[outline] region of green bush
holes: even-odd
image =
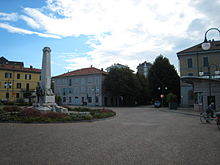
[[[102,113],[96,113],[92,116],[97,119],[110,117],[115,116],[115,113],[113,112],[106,112]]]
[[[69,108],[68,106],[68,110],[71,111],[84,112],[90,112],[92,110],[89,108],[83,107]]]
[[[171,93],[169,93],[168,95],[167,93],[166,99],[168,103],[175,102],[177,102],[177,96],[175,94]]]

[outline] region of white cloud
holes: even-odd
[[[33,19],[29,17],[22,15],[19,17],[27,23],[27,24],[33,28],[38,29],[40,28],[40,25]]]
[[[18,19],[18,14],[16,13],[11,13],[7,14],[9,13],[4,13],[0,12],[0,20],[5,21],[17,21]]]
[[[105,67],[112,65],[114,63],[120,63],[129,65],[134,70],[139,63],[146,60],[151,62],[160,54],[167,55],[171,58],[176,58],[176,67],[177,63],[176,52],[181,50],[175,50],[177,42],[181,43],[185,40],[202,41],[203,37],[202,33],[207,29],[208,25],[216,25],[213,21],[219,20],[216,13],[215,19],[208,18],[207,15],[215,16],[214,14],[220,7],[216,5],[212,7],[213,11],[209,11],[204,4],[204,0],[201,2],[197,0],[171,0],[167,1],[161,0],[154,1],[148,0],[63,0],[47,0],[47,6],[39,9],[24,7],[24,14],[20,18],[24,20],[30,27],[43,31],[42,33],[27,31],[13,27],[7,27],[9,30],[27,34],[36,34],[40,36],[45,35],[52,38],[85,35],[89,35],[91,39],[86,42],[94,49],[87,53],[88,57],[76,57],[67,62],[75,62],[65,68],[76,68],[87,67],[91,62],[91,58],[94,66]],[[203,7],[201,13],[200,10],[201,6]]]
[[[14,27],[10,25],[4,23],[0,23],[0,28],[2,28],[7,30],[12,33],[28,34],[30,35],[31,34],[35,34],[41,37],[57,38],[57,39],[61,37],[55,35],[47,34],[36,32],[30,31],[25,29]]]
[[[133,69],[135,69],[139,62],[147,60],[153,61],[156,56],[162,53],[171,52],[175,44],[174,42],[167,40],[168,37],[173,38],[177,36],[180,38],[186,38],[188,27],[194,19],[202,18],[204,16],[191,7],[190,6],[190,0],[182,1],[177,0],[163,1],[149,1],[141,0],[137,1],[133,0],[113,0],[109,1],[97,0],[93,1],[87,0],[50,0],[48,3],[48,9],[65,17],[62,20],[46,16],[39,17],[40,13],[36,16],[35,14],[30,14],[40,11],[28,12],[33,18],[40,20],[40,18],[48,21],[48,24],[42,25],[48,32],[58,34],[62,36],[67,36],[71,35],[76,36],[83,34],[88,35],[93,35],[93,37],[88,43],[95,49],[87,53],[92,57],[94,66],[110,65],[113,63],[118,63],[128,64]],[[74,66],[77,66],[81,61],[76,58]],[[58,28],[50,28],[53,25]],[[26,9],[30,11],[34,9]],[[63,29],[62,31],[57,29]]]

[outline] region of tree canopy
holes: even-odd
[[[140,94],[141,90],[141,85],[133,71],[127,68],[113,68],[115,69],[111,69],[111,70],[105,79],[103,83],[104,88],[105,92],[106,92],[110,95],[117,98],[123,98],[122,104],[125,105],[133,105],[137,99]]]
[[[165,95],[172,92],[173,93],[178,96],[179,99],[180,95],[180,85],[179,76],[174,66],[170,64],[169,60],[161,55],[160,54],[155,60],[149,72],[148,76],[150,92],[153,99],[160,99],[160,95],[162,94]]]

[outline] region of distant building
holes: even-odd
[[[201,44],[199,44],[181,51],[177,53],[178,58],[180,67],[181,85],[181,104],[184,106],[191,106],[198,107],[198,109],[206,109],[208,105],[211,101],[216,103],[216,107],[220,108],[220,78],[218,74],[217,76],[215,71],[220,69],[220,41],[212,41],[210,50],[204,50],[201,48]]]
[[[123,65],[118,63],[116,64],[115,64],[111,66],[106,68],[106,71],[109,72],[110,72],[111,69],[116,68],[130,68],[126,65]]]
[[[138,65],[137,68],[137,73],[144,75],[146,78],[148,75],[149,71],[152,66],[152,64],[145,61],[144,63]]]
[[[28,68],[24,67],[24,66],[23,62],[10,61],[3,57],[1,57],[0,60],[0,100],[3,101],[12,101],[16,102],[19,99],[24,99],[24,101],[32,101],[31,96],[40,80],[40,75],[41,71],[40,69],[36,69],[31,66]]]
[[[107,73],[102,70],[100,70],[91,66],[90,68],[85,68],[69,72],[53,77],[54,83],[54,89],[55,95],[60,96],[62,99],[62,104],[71,105],[80,105],[99,106],[106,105],[107,103],[107,99],[104,94],[102,87],[103,81]]]

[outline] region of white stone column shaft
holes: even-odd
[[[41,78],[40,84],[42,89],[51,89],[51,54],[50,56],[51,49],[49,47],[45,47],[43,50],[43,58],[42,63]]]

